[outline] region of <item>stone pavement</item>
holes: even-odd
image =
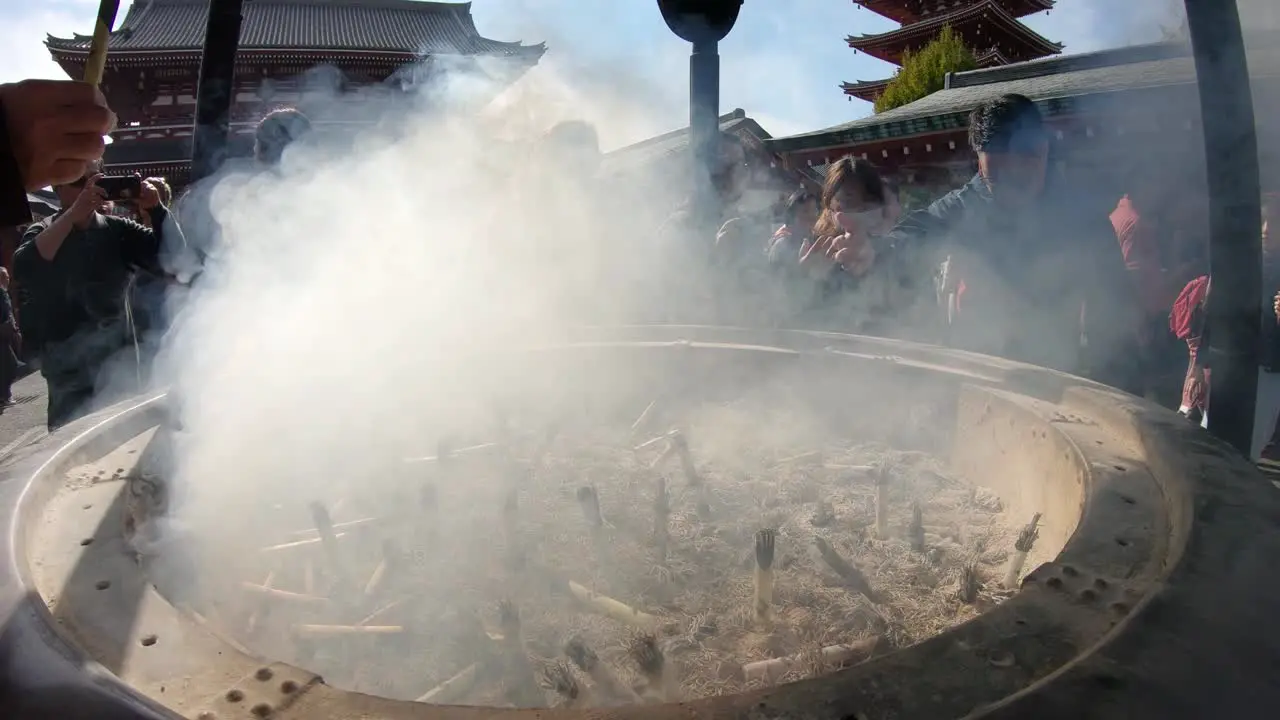
[[[46,435],[47,391],[44,378],[37,372],[30,374],[16,382],[12,389],[15,404],[0,411],[0,465],[4,464],[14,451]]]

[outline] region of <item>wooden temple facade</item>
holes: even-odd
[[[1007,93],[1020,93],[1037,102],[1053,133],[1055,162],[1066,172],[1085,174],[1099,190],[1112,183],[1120,192],[1137,167],[1150,167],[1163,178],[1195,176],[1203,171],[1203,145],[1194,61],[1187,43],[1170,42],[1058,57],[952,74],[944,89],[905,106],[818,131],[768,140],[765,144],[791,168],[818,169],[847,154],[868,159],[901,184],[929,189],[936,194],[960,184],[974,173],[977,164],[967,138],[968,114],[980,103]],[[1266,32],[1246,35],[1256,114],[1259,119],[1280,117],[1280,33]],[[1257,125],[1265,187],[1280,188],[1280,123],[1259,121]]]
[[[1048,40],[1020,22],[1019,18],[1052,9],[1057,0],[853,0],[855,5],[901,24],[900,28],[884,33],[846,37],[849,47],[901,67],[905,53],[918,51],[939,35],[944,27],[950,26],[974,53],[980,69],[1036,59],[1060,53],[1063,45]],[[873,101],[883,92],[890,78],[842,83],[842,90],[851,98]]]
[[[481,36],[474,25],[470,3],[420,2],[409,0],[250,0],[244,3],[232,119],[232,155],[250,154],[254,125],[265,113],[280,107],[296,107],[309,115],[320,132],[344,132],[373,121],[368,100],[394,102],[411,85],[438,72],[478,73],[497,92],[539,62],[546,46],[496,41]],[[121,122],[104,157],[108,172],[166,176],[173,185],[182,186],[189,172],[197,83],[209,0],[134,0],[121,24],[110,35],[103,89]],[[47,37],[46,44],[55,61],[74,79],[82,76],[91,37],[84,34],[66,38]]]

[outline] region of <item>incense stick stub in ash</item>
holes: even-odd
[[[337,544],[330,515],[323,503],[317,501],[311,503],[309,507],[331,572],[340,588],[346,588],[350,586],[348,577],[345,572],[340,549]]]
[[[659,623],[656,617],[643,612],[617,600],[594,592],[579,583],[568,581],[568,588],[573,597],[587,607],[601,614],[632,626],[643,629],[656,629]]]
[[[911,547],[914,552],[920,553],[924,552],[926,548],[925,535],[921,506],[919,502],[913,502],[911,520],[908,530],[908,537]]]
[[[1028,555],[1038,537],[1038,526],[1042,513],[1036,512],[1028,524],[1022,528],[1015,542],[1014,552],[1010,557],[1008,567],[1003,582],[1003,586],[1008,589],[1017,589],[1020,584],[1021,575]]]
[[[774,577],[773,566],[775,557],[776,531],[772,529],[762,529],[755,534],[755,557],[756,561],[754,579],[754,614],[757,621],[763,623],[769,623],[772,619],[771,607],[773,595]]]
[[[980,577],[978,573],[976,560],[965,563],[961,570],[959,580],[959,587],[957,591],[957,595],[960,600],[966,604],[970,604],[976,601],[981,585]]]
[[[576,497],[588,526],[593,529],[593,534],[599,531],[603,526],[603,520],[600,510],[598,492],[594,486],[584,486],[577,489]]]
[[[888,496],[889,474],[886,467],[880,466],[873,471],[873,478],[875,482],[875,529],[877,538],[881,540],[889,539],[888,527],[888,519],[889,511]]]
[[[499,602],[499,624],[503,639],[505,673],[509,681],[509,699],[522,707],[536,707],[544,701],[533,670],[526,655],[518,607],[508,599]]]
[[[777,682],[792,670],[803,665],[809,658],[809,653],[801,653],[790,656],[748,663],[742,666],[743,677],[748,681]],[[875,653],[881,641],[881,637],[877,636],[848,643],[824,647],[819,652],[820,661],[827,666],[840,666],[866,660]]]
[[[649,691],[667,701],[678,700],[678,684],[674,679],[656,637],[652,633],[643,632],[632,636],[627,644],[628,653],[647,682]]]
[[[821,558],[850,588],[862,594],[873,603],[879,603],[880,599],[873,589],[864,574],[840,555],[822,537],[814,537],[814,544]]]
[[[654,513],[654,525],[653,530],[656,561],[660,565],[666,566],[668,556],[669,534],[669,523],[670,507],[665,478],[660,476],[656,479],[655,488]]]
[[[571,662],[590,677],[600,691],[616,701],[626,703],[637,703],[641,700],[636,693],[622,682],[607,664],[601,661],[595,651],[580,638],[570,638],[563,651]]]
[[[559,698],[558,707],[565,708],[571,708],[586,704],[586,694],[585,689],[581,687],[567,664],[562,661],[556,661],[543,667],[538,675],[538,685],[544,689],[554,692]]]
[[[670,444],[670,449],[679,459],[681,467],[687,483],[694,490],[696,499],[696,511],[699,518],[706,519],[711,518],[711,510],[706,486],[698,472],[686,437],[680,430],[673,430],[668,436]]]

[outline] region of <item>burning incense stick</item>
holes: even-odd
[[[774,576],[773,567],[775,553],[776,531],[772,529],[762,529],[755,534],[755,554],[756,562],[754,578],[754,611],[757,621],[764,623],[770,623],[772,618],[771,606],[773,595]]]
[[[366,597],[372,597],[381,589],[399,555],[399,551],[392,539],[383,540],[381,551],[381,558],[364,587],[363,591]]]
[[[119,0],[100,0],[99,6],[89,51],[85,65],[84,82],[93,85],[100,85],[103,77],[110,33],[114,25],[119,5]]]
[[[775,683],[793,669],[802,666],[808,659],[808,653],[801,653],[785,657],[747,663],[742,666],[743,677],[748,681],[758,680]],[[878,636],[848,643],[823,647],[818,653],[824,664],[837,666],[868,659],[876,650],[881,638]]]
[[[575,637],[569,640],[564,649],[565,655],[580,669],[588,675],[601,691],[615,700],[626,703],[637,703],[641,700],[636,693],[618,678],[609,666],[601,661],[595,651],[580,638]]]
[[[696,512],[700,518],[707,519],[712,515],[706,486],[698,472],[686,438],[680,430],[673,430],[668,436],[670,444],[667,455],[674,453],[679,459],[683,473],[689,486],[694,489],[696,496]]]
[[[655,629],[658,625],[658,619],[610,597],[598,594],[575,582],[569,580],[568,585],[571,594],[579,601],[591,609],[615,620],[643,629]]]
[[[424,703],[447,704],[454,702],[469,690],[474,684],[478,676],[479,664],[473,663],[426,693],[418,697],[415,702]]]
[[[259,552],[266,553],[271,553],[318,546],[322,544],[322,538],[316,537],[308,539],[299,540],[261,548]],[[335,540],[347,537],[348,533],[342,532],[337,532],[332,536]]]
[[[1010,558],[1006,574],[1003,580],[1004,587],[1008,589],[1016,589],[1019,585],[1021,575],[1027,556],[1038,537],[1038,524],[1042,513],[1036,512],[1028,524],[1022,528],[1015,542],[1015,550]]]
[[[348,531],[374,524],[384,522],[386,518],[368,517],[355,520],[347,521],[340,523],[335,523],[331,526],[335,532],[342,531]],[[293,538],[318,540],[318,535],[315,527],[290,532],[288,536]]]

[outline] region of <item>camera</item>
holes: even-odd
[[[104,176],[97,180],[96,185],[104,190],[107,200],[118,203],[129,203],[136,202],[140,197],[142,178],[135,176]]]

